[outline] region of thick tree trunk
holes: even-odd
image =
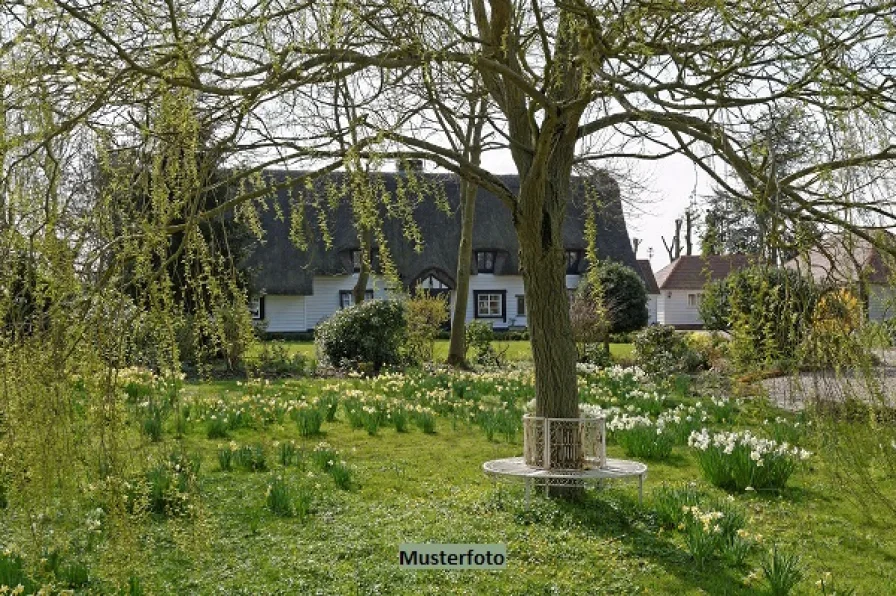
[[[545,245],[538,242],[521,242],[521,255],[523,260],[527,313],[535,371],[536,416],[571,418],[578,418],[578,401],[575,366],[576,360],[576,350],[570,322],[568,300],[565,282],[565,250],[560,238]]]
[[[514,219],[517,227],[527,306],[527,316],[536,375],[536,416],[578,418],[578,396],[575,371],[576,349],[572,333],[566,284],[566,256],[562,233],[562,225],[568,196],[571,156],[567,167],[549,161],[542,176],[533,176],[531,171],[522,185],[520,193],[520,208]]]
[[[477,187],[464,179],[461,183],[462,223],[461,235],[458,252],[458,261],[456,275],[455,299],[451,329],[450,343],[447,364],[457,367],[466,367],[465,355],[466,351],[465,338],[465,320],[468,301],[470,272],[472,255],[472,238]]]

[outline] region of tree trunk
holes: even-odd
[[[566,285],[566,266],[565,249],[561,232],[569,179],[567,171],[565,181],[557,185],[548,183],[542,188],[522,186],[520,203],[524,211],[530,193],[542,193],[542,206],[539,217],[532,221],[525,216],[516,218],[527,307],[527,313],[535,371],[536,416],[551,418],[579,418],[576,370],[576,347],[573,339]],[[582,443],[562,447],[564,437],[551,433],[551,463],[554,468],[579,469],[585,464]],[[550,486],[549,493],[552,497],[573,500],[580,499],[584,492],[581,485]],[[539,233],[532,234],[533,224],[539,228]]]
[[[536,416],[578,418],[578,394],[575,369],[576,349],[572,333],[566,284],[566,258],[562,232],[562,225],[568,193],[571,164],[569,168],[555,167],[550,162],[543,176],[529,174],[521,186],[519,211],[514,218],[518,235],[527,306],[527,313],[536,378]]]
[[[361,240],[361,263],[357,281],[352,291],[353,299],[353,304],[360,304],[364,301],[369,278],[371,265],[370,261],[371,247],[373,236],[373,230],[365,227],[359,235]]]
[[[459,367],[466,367],[465,322],[469,290],[469,282],[472,254],[472,239],[475,203],[477,187],[468,181],[461,180],[462,226],[458,253],[458,260],[456,274],[455,300],[451,328],[449,351],[446,363],[452,366]]]
[[[460,185],[462,217],[462,226],[458,252],[458,260],[456,272],[455,302],[451,328],[449,351],[446,363],[455,367],[466,367],[465,321],[469,289],[469,282],[472,254],[472,240],[477,186],[463,178]],[[487,105],[485,98],[470,99],[471,114],[475,112],[477,117],[468,121],[465,142],[465,157],[474,165],[478,166],[481,162],[482,146],[482,137]]]

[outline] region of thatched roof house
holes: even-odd
[[[268,294],[311,295],[313,275],[347,275],[352,273],[352,252],[360,247],[349,198],[344,197],[326,218],[332,246],[328,249],[322,234],[316,227],[319,216],[319,208],[306,202],[303,223],[307,224],[308,251],[299,250],[290,236],[294,208],[300,203],[285,188],[275,197],[280,211],[270,208],[260,213],[262,227],[265,231],[264,243],[257,247],[249,261],[256,287]],[[460,185],[456,175],[418,173],[414,176],[421,176],[443,189],[447,212],[438,206],[435,200],[423,200],[414,207],[413,216],[423,241],[419,253],[416,244],[405,237],[402,221],[384,212],[384,230],[391,253],[403,282],[409,285],[430,271],[436,271],[450,287],[454,286],[460,230]],[[473,238],[473,251],[492,250],[496,252],[494,275],[519,275],[519,247],[509,211],[492,193],[480,189],[477,196]],[[632,251],[624,219],[617,185],[608,177],[598,181],[605,207],[598,216],[597,250],[600,257],[617,261],[640,271]],[[584,251],[587,245],[584,235],[585,220],[582,182],[575,179],[563,229],[566,249]],[[380,173],[385,191],[394,196],[403,173]],[[338,173],[315,185],[315,192],[325,192],[325,184],[343,184],[343,175]],[[511,191],[519,191],[519,177],[507,175],[499,177]],[[576,268],[578,273],[584,272],[589,265],[583,257]],[[280,171],[269,174],[280,180],[290,173]],[[472,272],[476,274],[475,258]],[[301,192],[306,201],[309,195]]]
[[[334,292],[343,296],[353,283],[360,242],[352,210],[351,182],[342,172],[317,180],[309,190],[304,187],[280,190],[258,214],[265,236],[247,260],[254,288],[262,295],[313,297],[324,291],[331,313],[341,305]],[[381,172],[372,176],[378,199],[383,236],[403,285],[410,288],[425,278],[438,280],[442,289],[454,291],[461,223],[459,179],[454,174]],[[518,296],[516,310],[505,303],[501,320],[508,325],[508,314],[519,326],[525,319],[518,244],[509,209],[490,192],[478,190],[474,223],[472,272],[486,287],[471,283],[471,292],[501,292]],[[618,187],[609,175],[590,181],[597,189],[603,205],[596,219],[598,257],[618,261],[639,271],[625,225]],[[587,269],[585,227],[585,194],[583,180],[574,178],[563,229],[564,242],[569,253],[569,275],[576,277]],[[308,315],[310,302],[302,307],[307,329],[326,316],[328,307],[314,306]],[[499,178],[511,191],[519,192],[519,177],[507,175]],[[478,271],[476,253],[489,253],[489,271]],[[282,170],[266,173],[278,183],[295,174]],[[407,239],[408,212],[421,242]],[[301,250],[292,239],[300,231],[307,241],[307,250]],[[329,248],[318,223],[323,217],[330,242]],[[330,280],[340,288],[323,288],[323,280]]]

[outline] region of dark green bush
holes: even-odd
[[[648,321],[647,294],[644,284],[639,275],[632,268],[613,261],[602,261],[595,271],[602,293],[602,300],[610,328],[610,333],[622,333],[634,331],[645,327]],[[585,276],[576,291],[578,296],[588,297],[592,295],[591,281]]]
[[[405,342],[407,327],[404,307],[399,301],[385,300],[366,300],[360,304],[339,311],[317,326],[315,335],[318,352],[330,365],[340,368],[372,368],[372,372],[378,372],[385,366],[401,365],[401,349]]]

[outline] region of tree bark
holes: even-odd
[[[528,172],[520,172],[522,180],[518,205],[514,217],[519,243],[527,306],[527,316],[535,370],[536,415],[555,418],[578,418],[578,393],[575,368],[576,349],[572,333],[566,284],[566,256],[562,230],[569,190],[574,144],[557,142],[548,158],[534,163]],[[555,127],[554,138],[562,138],[568,131],[561,122],[545,123],[541,135],[550,135],[551,125]]]
[[[369,228],[365,227],[359,235],[361,248],[361,265],[358,277],[352,291],[353,299],[353,304],[360,304],[364,301],[370,274],[370,254],[373,237],[373,231]]]
[[[449,351],[446,363],[452,366],[459,367],[466,367],[465,321],[468,299],[470,274],[472,254],[472,239],[475,203],[477,187],[467,180],[461,180],[462,226],[458,253],[458,260],[456,274],[455,300],[452,319]]]

